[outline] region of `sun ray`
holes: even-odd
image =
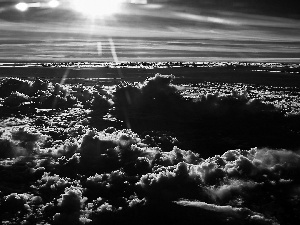
[[[120,8],[122,2],[125,2],[122,0],[73,0],[71,3],[73,8],[77,11],[82,13],[90,17],[98,17],[111,15],[117,13]]]

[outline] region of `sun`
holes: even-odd
[[[72,0],[71,3],[72,3],[72,7],[77,11],[82,13],[89,17],[106,16],[114,14],[118,12],[120,8],[121,4],[125,0]]]
[[[15,7],[16,9],[23,12],[28,10],[29,7],[27,3],[21,2],[15,5]]]

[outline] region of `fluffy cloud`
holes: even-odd
[[[22,93],[26,95],[28,95],[30,94],[30,90],[32,86],[32,85],[30,82],[23,80],[15,78],[8,78],[1,81],[0,88],[1,97],[7,97],[11,95],[11,93],[16,92]]]
[[[25,103],[25,102],[29,102],[29,97],[27,95],[17,92],[12,92],[9,96],[4,99],[3,105],[9,107],[18,107]]]
[[[55,214],[53,220],[53,224],[82,224],[82,220],[80,220],[80,212],[81,208],[83,208],[84,203],[86,200],[86,198],[82,198],[82,190],[79,188],[74,187],[70,187],[65,190],[65,192],[59,200],[58,198],[58,205],[60,212],[60,213]]]
[[[22,194],[12,193],[4,198],[2,209],[7,212],[16,213],[19,211],[28,211],[29,209],[28,205],[26,204],[28,199],[28,197],[26,194]]]
[[[280,124],[285,124],[286,118],[274,108],[259,101],[249,99],[246,95],[233,94],[229,96],[207,95],[196,101],[184,99],[172,83],[174,77],[158,75],[143,83],[134,85],[125,84],[118,87],[113,97],[114,105],[111,105],[110,96],[99,86],[74,88],[74,86],[49,83],[36,80],[32,82],[16,80],[2,82],[2,88],[9,88],[11,94],[17,91],[36,102],[42,102],[54,97],[64,99],[60,104],[67,104],[68,96],[72,103],[67,107],[79,107],[70,111],[48,113],[42,112],[38,114],[40,122],[28,122],[27,128],[1,132],[0,145],[0,158],[9,158],[0,161],[0,211],[5,213],[0,215],[0,221],[10,224],[30,223],[35,224],[74,224],[123,223],[139,224],[151,214],[150,222],[157,224],[195,223],[226,224],[297,224],[300,201],[300,186],[299,173],[300,157],[298,152],[268,148],[255,148],[248,150],[229,150],[224,152],[221,140],[225,139],[236,147],[241,139],[259,141],[258,136],[266,137],[283,130],[272,124],[275,120]],[[104,114],[113,112],[115,106],[115,115],[134,130],[110,127],[102,119]],[[106,129],[100,131],[90,126],[86,121],[89,116],[91,121],[101,122]],[[152,130],[155,126],[154,121],[166,130]],[[205,152],[205,144],[212,145],[213,151]],[[28,84],[32,91],[27,93],[21,86]],[[52,98],[47,104],[53,106]],[[24,124],[13,125],[21,128]],[[141,129],[134,129],[137,124]],[[251,132],[258,132],[254,136]]]
[[[141,140],[138,135],[129,130],[113,131],[113,129],[107,129],[102,132],[90,131],[85,135],[83,136],[79,150],[81,157],[80,162],[82,165],[85,172],[89,170],[92,172],[100,172],[111,171],[118,168],[122,165],[129,163],[146,154],[144,150],[137,145],[142,145]]]
[[[14,145],[10,140],[1,138],[0,141],[0,158],[11,158],[16,156],[15,146]]]
[[[299,147],[298,139],[300,138],[294,131],[296,129],[291,118],[285,117],[283,113],[277,108],[270,104],[263,103],[260,99],[251,99],[247,93],[239,93],[233,90],[231,95],[220,95],[217,93],[204,95],[195,100],[189,99],[184,99],[181,95],[179,89],[172,85],[173,76],[157,75],[140,84],[134,84],[124,83],[118,86],[113,97],[114,103],[112,112],[118,119],[123,121],[125,126],[141,134],[151,131],[162,132],[166,130],[178,139],[177,145],[182,148],[190,149],[206,156],[220,154],[229,149],[242,148],[246,149],[254,146],[276,148],[292,148]],[[172,142],[160,142],[156,140],[151,140],[151,135],[144,137],[148,144],[156,142],[158,144],[165,145],[164,150],[172,148]],[[292,120],[298,124],[297,119]]]
[[[23,156],[30,155],[35,152],[39,151],[39,146],[41,139],[41,134],[36,132],[33,128],[33,130],[29,130],[25,128],[18,128],[20,129],[10,131],[10,134],[5,134],[7,135],[0,139],[0,157],[3,158],[12,158],[18,156]]]
[[[153,78],[150,78],[143,83],[140,87],[133,86],[129,84],[121,85],[119,86],[114,94],[114,99],[116,110],[117,116],[122,119],[130,126],[130,123],[135,122],[135,120],[139,120],[142,118],[147,121],[148,120],[158,119],[161,120],[169,118],[173,118],[182,105],[184,101],[181,96],[177,91],[175,87],[171,86],[170,83],[174,77],[165,75],[157,75]],[[181,107],[181,112],[183,109]]]
[[[5,220],[18,211],[23,212],[23,217],[28,219],[34,223],[40,221],[56,224],[70,223],[81,224],[96,223],[100,221],[131,221],[130,217],[124,215],[135,215],[136,210],[145,213],[159,214],[157,204],[168,206],[167,208],[181,211],[194,212],[190,207],[196,207],[201,215],[219,216],[218,222],[230,221],[234,223],[242,222],[246,224],[274,224],[278,222],[288,221],[292,224],[297,220],[293,211],[287,212],[284,207],[299,209],[299,188],[300,182],[298,177],[299,169],[299,155],[295,152],[283,150],[259,149],[255,148],[248,150],[229,150],[222,155],[203,159],[197,154],[174,147],[172,151],[166,153],[157,147],[147,146],[137,134],[129,130],[118,130],[111,127],[101,132],[89,131],[81,138],[75,142],[65,141],[66,150],[62,150],[61,155],[40,155],[45,158],[25,158],[21,161],[15,160],[7,161],[6,166],[0,167],[0,177],[2,181],[13,185],[16,180],[26,186],[29,193],[24,195],[14,194],[13,190],[5,189],[0,187],[4,194],[0,204],[15,205],[16,210],[10,208],[10,213],[1,219]],[[17,136],[19,140],[36,140],[20,132]],[[163,221],[175,219],[169,214]],[[4,174],[14,174],[15,180],[10,176]],[[33,212],[34,218],[28,215]]]

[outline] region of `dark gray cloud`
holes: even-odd
[[[115,110],[113,112],[116,117],[124,122],[128,128],[130,128],[137,132],[146,132],[150,130],[162,131],[167,130],[175,133],[179,141],[176,145],[188,147],[201,154],[205,154],[208,152],[213,152],[220,155],[223,151],[217,152],[223,148],[227,149],[237,145],[242,148],[248,148],[254,145],[262,147],[267,146],[271,146],[275,148],[283,148],[288,144],[294,148],[298,147],[298,141],[292,137],[288,143],[285,138],[295,136],[278,122],[287,124],[289,119],[277,108],[274,105],[266,104],[257,99],[251,99],[246,92],[240,93],[233,91],[231,95],[223,96],[218,93],[203,95],[196,99],[184,99],[176,87],[171,82],[174,76],[160,75],[158,74],[154,77],[150,78],[141,85],[137,85],[125,83],[118,86],[114,94],[113,98]],[[270,139],[273,139],[276,135],[276,140],[266,141]],[[250,140],[245,137],[251,137]],[[280,129],[282,132],[277,133]]]

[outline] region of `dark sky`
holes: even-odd
[[[290,0],[283,1],[273,0],[239,0],[188,0],[184,1],[176,0],[154,0],[146,5],[123,4],[118,14],[93,17],[90,13],[84,13],[74,10],[69,0],[64,0],[60,6],[54,9],[45,7],[31,8],[24,12],[18,11],[13,7],[17,1],[0,0],[0,61],[110,61],[114,60],[125,61],[280,61],[299,62],[300,56],[300,17],[297,12],[296,1]]]

